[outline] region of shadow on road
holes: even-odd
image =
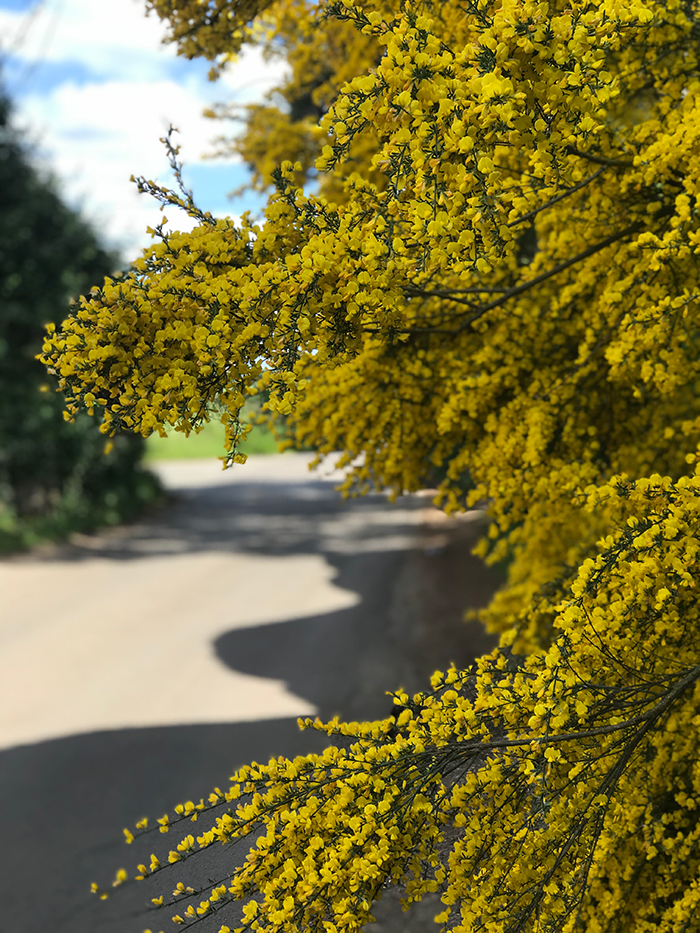
[[[148,915],[148,893],[138,888],[116,892],[114,897],[104,903],[89,892],[91,882],[109,883],[118,867],[133,869],[138,854],[124,844],[121,830],[146,814],[154,818],[171,809],[176,802],[205,797],[214,786],[225,784],[234,768],[253,760],[266,761],[274,755],[293,756],[321,749],[325,743],[319,734],[300,733],[295,720],[276,720],[262,722],[114,731],[81,735],[0,752],[0,794],[2,809],[0,888],[0,931],[6,933],[140,933],[152,923],[171,926],[169,917]],[[162,849],[163,838],[157,836],[153,844]]]
[[[336,571],[333,583],[360,596],[358,606],[269,625],[234,629],[215,640],[215,651],[220,660],[235,671],[283,680],[291,692],[316,706],[323,720],[338,715],[347,720],[384,718],[392,707],[385,691],[402,687],[411,693],[426,689],[432,672],[453,663],[462,668],[495,645],[477,622],[464,622],[464,609],[485,606],[499,581],[498,573],[489,570],[469,553],[481,530],[475,524],[454,532],[448,545],[435,554],[417,550],[325,556]]]
[[[425,509],[426,499],[408,496],[392,504],[381,493],[343,500],[329,481],[308,481],[273,483],[237,482],[226,485],[176,490],[165,508],[153,511],[149,519],[107,531],[95,536],[75,535],[70,543],[38,550],[33,557],[38,560],[78,561],[98,557],[119,560],[202,552],[241,552],[277,556],[292,553],[351,553],[355,550],[378,551],[407,548],[415,545],[415,533],[420,520],[418,513]]]
[[[402,686],[412,692],[426,687],[429,674],[453,661],[462,667],[493,644],[476,623],[465,626],[463,609],[486,604],[500,580],[469,553],[480,531],[477,522],[453,528],[439,547],[422,547],[415,512],[426,504],[413,498],[390,508],[382,495],[343,503],[328,482],[307,482],[280,488],[252,483],[184,491],[175,504],[150,521],[94,539],[83,539],[36,559],[80,560],[98,555],[119,560],[203,550],[234,550],[265,554],[320,553],[336,568],[336,585],[359,594],[359,605],[335,612],[226,632],[212,646],[221,662],[236,671],[284,680],[293,693],[313,703],[325,719],[337,713],[348,719],[385,717],[392,706],[384,691]],[[179,801],[204,797],[242,764],[279,755],[294,756],[323,748],[324,738],[316,732],[299,732],[294,719],[280,719],[246,723],[129,729],[73,736],[0,751],[1,848],[0,855],[0,933],[140,933],[146,926],[158,930],[171,921],[142,912],[147,894],[137,886],[103,903],[88,894],[90,882],[110,879],[118,866],[132,866],[138,854],[120,843],[121,828],[146,815],[156,818]],[[394,918],[381,927],[392,933],[404,929],[403,920]],[[206,690],[206,684],[183,684],[183,690]],[[220,928],[205,923],[197,927],[201,933]]]

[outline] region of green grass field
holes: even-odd
[[[171,431],[165,439],[156,434],[151,435],[146,441],[146,462],[174,459],[209,458],[216,458],[224,455],[224,427],[219,421],[211,421],[197,434],[193,433],[187,438],[183,433]],[[266,427],[254,426],[240,451],[247,454],[272,454],[278,451],[277,443],[272,434]]]

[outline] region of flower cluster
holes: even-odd
[[[575,917],[582,928],[681,931],[698,906],[700,771],[698,736],[700,693],[699,612],[696,589],[700,563],[700,475],[677,481],[659,475],[635,482],[623,475],[587,491],[584,509],[612,516],[611,532],[581,566],[565,600],[557,606],[549,649],[522,658],[508,652],[508,640],[469,670],[435,675],[430,693],[395,696],[400,712],[393,720],[361,724],[304,722],[329,734],[337,742],[321,754],[242,768],[227,791],[215,790],[207,802],[181,804],[159,821],[161,833],[191,819],[210,822],[196,837],[187,834],[162,862],[154,854],[138,875],[161,886],[173,871],[187,872],[186,860],[211,846],[254,834],[257,838],[246,859],[225,881],[199,890],[177,881],[172,892],[152,898],[153,907],[175,909],[174,921],[186,925],[245,901],[232,930],[243,931],[358,930],[372,918],[371,907],[387,884],[402,884],[407,905],[430,892],[440,892],[443,908],[435,919],[454,930],[572,930]]]
[[[185,924],[245,902],[236,930],[359,930],[386,884],[404,884],[407,903],[438,891],[445,907],[439,918],[449,931],[680,931],[695,928],[700,910],[697,579],[700,542],[700,474],[694,470],[700,438],[700,159],[700,90],[696,6],[684,0],[446,0],[440,3],[281,0],[265,4],[157,2],[183,52],[218,60],[246,41],[288,54],[292,69],[277,98],[249,113],[248,134],[237,147],[273,191],[261,222],[216,220],[198,211],[190,196],[140,181],[167,206],[183,207],[199,222],[191,233],[155,232],[155,242],[127,275],[98,287],[46,341],[43,360],[59,374],[70,414],[101,406],[106,430],[194,430],[216,410],[227,424],[228,455],[235,459],[244,397],[267,387],[270,408],[288,415],[299,439],[323,453],[343,450],[349,488],[389,487],[398,493],[434,483],[447,510],[487,502],[492,520],[482,554],[510,561],[508,581],[483,616],[502,644],[472,670],[436,677],[433,692],[408,699],[397,722],[322,726],[339,741],[322,755],[243,769],[231,789],[162,820],[161,832],[180,820],[213,817],[207,829],[139,870],[154,881],[214,844],[258,833],[247,860],[203,892],[182,880],[153,906],[177,905],[176,922]],[[314,195],[302,190],[315,151],[318,182]]]

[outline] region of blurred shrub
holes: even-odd
[[[55,392],[55,383],[35,357],[41,347],[45,323],[63,320],[70,300],[115,269],[117,260],[102,249],[88,223],[61,201],[51,180],[45,178],[33,167],[29,150],[11,123],[11,105],[0,91],[0,193],[3,207],[0,228],[0,551],[29,546],[37,541],[127,519],[160,494],[156,478],[138,466],[145,447],[142,437],[127,435],[115,437],[113,450],[105,456],[105,441],[96,419],[83,414],[70,424],[63,419],[63,398]]]

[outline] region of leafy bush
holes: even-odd
[[[71,423],[63,419],[63,398],[56,394],[57,383],[37,360],[47,322],[59,322],[68,310],[69,300],[115,269],[117,260],[100,246],[88,223],[60,200],[52,181],[42,177],[31,162],[30,153],[12,124],[10,102],[0,95],[0,188],[4,205],[0,233],[0,551],[23,547],[45,537],[55,537],[128,518],[159,493],[155,478],[139,468],[144,439],[124,432],[114,438],[112,451],[105,457],[105,440],[96,421],[83,412]]]

